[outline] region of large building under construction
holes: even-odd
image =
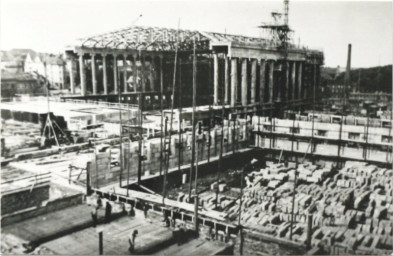
[[[283,49],[279,43],[267,39],[219,33],[134,26],[81,39],[66,50],[70,67],[76,71],[71,75],[70,90],[73,95],[67,98],[95,100],[119,101],[118,94],[122,103],[139,104],[138,100],[141,95],[143,109],[157,109],[162,95],[165,106],[169,106],[172,88],[175,84],[175,106],[191,107],[193,72],[193,52],[196,52],[196,61],[197,105],[219,105],[224,104],[234,108],[249,112],[263,109],[267,110],[277,107],[291,106],[297,109],[311,103],[312,88],[318,88],[320,77],[320,68],[324,61],[322,52],[299,47],[289,44]],[[174,75],[175,58],[177,67]]]

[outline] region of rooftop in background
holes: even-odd
[[[51,65],[64,65],[65,63],[65,62],[61,55],[57,55],[49,53],[40,53],[32,51],[33,52],[29,52],[29,54],[33,61],[38,61]]]
[[[4,81],[34,81],[38,79],[35,77],[30,73],[15,73],[9,72],[2,70],[1,73],[1,80]]]

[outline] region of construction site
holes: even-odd
[[[342,109],[335,113],[324,113],[320,107],[321,68],[324,64],[324,52],[293,44],[288,18],[289,0],[284,0],[283,12],[272,12],[271,22],[258,25],[265,37],[251,37],[222,33],[157,27],[133,26],[76,40],[74,44],[66,47],[65,52],[71,72],[68,95],[55,96],[50,94],[49,85],[45,97],[21,97],[1,104],[2,131],[1,138],[1,254],[118,255],[246,255],[321,254],[386,255],[393,252],[393,170],[392,119],[353,115],[347,106],[348,98],[345,89],[342,98]],[[348,48],[346,85],[350,83],[351,49],[349,44]]]

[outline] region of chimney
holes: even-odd
[[[345,76],[344,83],[344,106],[345,106],[347,102],[348,92],[348,86],[350,86],[350,78],[351,60],[351,44],[348,44],[348,52],[347,63]]]

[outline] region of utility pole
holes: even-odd
[[[143,131],[143,109],[142,111],[143,105],[143,97],[141,91],[139,94],[139,118],[140,118],[138,130],[139,131],[138,150],[138,185],[142,184],[141,183],[142,169],[142,149]],[[141,75],[144,76],[144,74]]]
[[[219,160],[218,164],[218,168],[216,180],[217,185],[216,188],[216,193],[215,208],[217,209],[218,204],[219,188],[218,183],[219,185],[220,173],[222,172],[223,166],[223,162],[222,164],[223,159],[224,143],[224,128],[225,108],[225,94],[223,89],[222,92],[222,100],[221,105],[222,103],[221,115],[221,119],[222,123],[221,130],[220,149]],[[225,53],[225,58],[227,58],[226,54]],[[228,128],[229,126],[229,121],[228,123]]]
[[[192,182],[192,175],[194,167],[195,161],[195,121],[196,101],[196,74],[197,70],[196,61],[196,53],[195,36],[194,38],[194,43],[193,62],[193,103],[192,120],[192,153],[191,160],[190,173],[189,182],[190,180],[189,187],[189,198],[191,198]]]
[[[164,93],[163,86],[163,58],[164,57],[160,56],[160,110],[161,116],[160,121],[160,170],[159,168],[160,178],[162,174],[163,163],[164,159],[163,158],[163,137],[164,139],[163,122],[164,119],[163,114],[163,97]]]
[[[243,194],[243,185],[244,175],[245,169],[247,165],[243,167],[241,175],[240,188],[240,202],[239,209],[238,224],[240,236],[240,246],[239,251],[240,255],[243,255],[243,230],[241,224],[241,216],[242,208],[243,198],[242,200]]]
[[[119,84],[118,89],[118,96],[119,114],[119,119],[120,123],[119,128],[120,140],[119,138],[120,146],[120,187],[122,187],[122,183],[123,165],[123,160],[122,143],[122,117],[121,100],[121,87]],[[127,194],[128,192],[128,186],[127,188]],[[128,185],[128,180],[127,183]]]

